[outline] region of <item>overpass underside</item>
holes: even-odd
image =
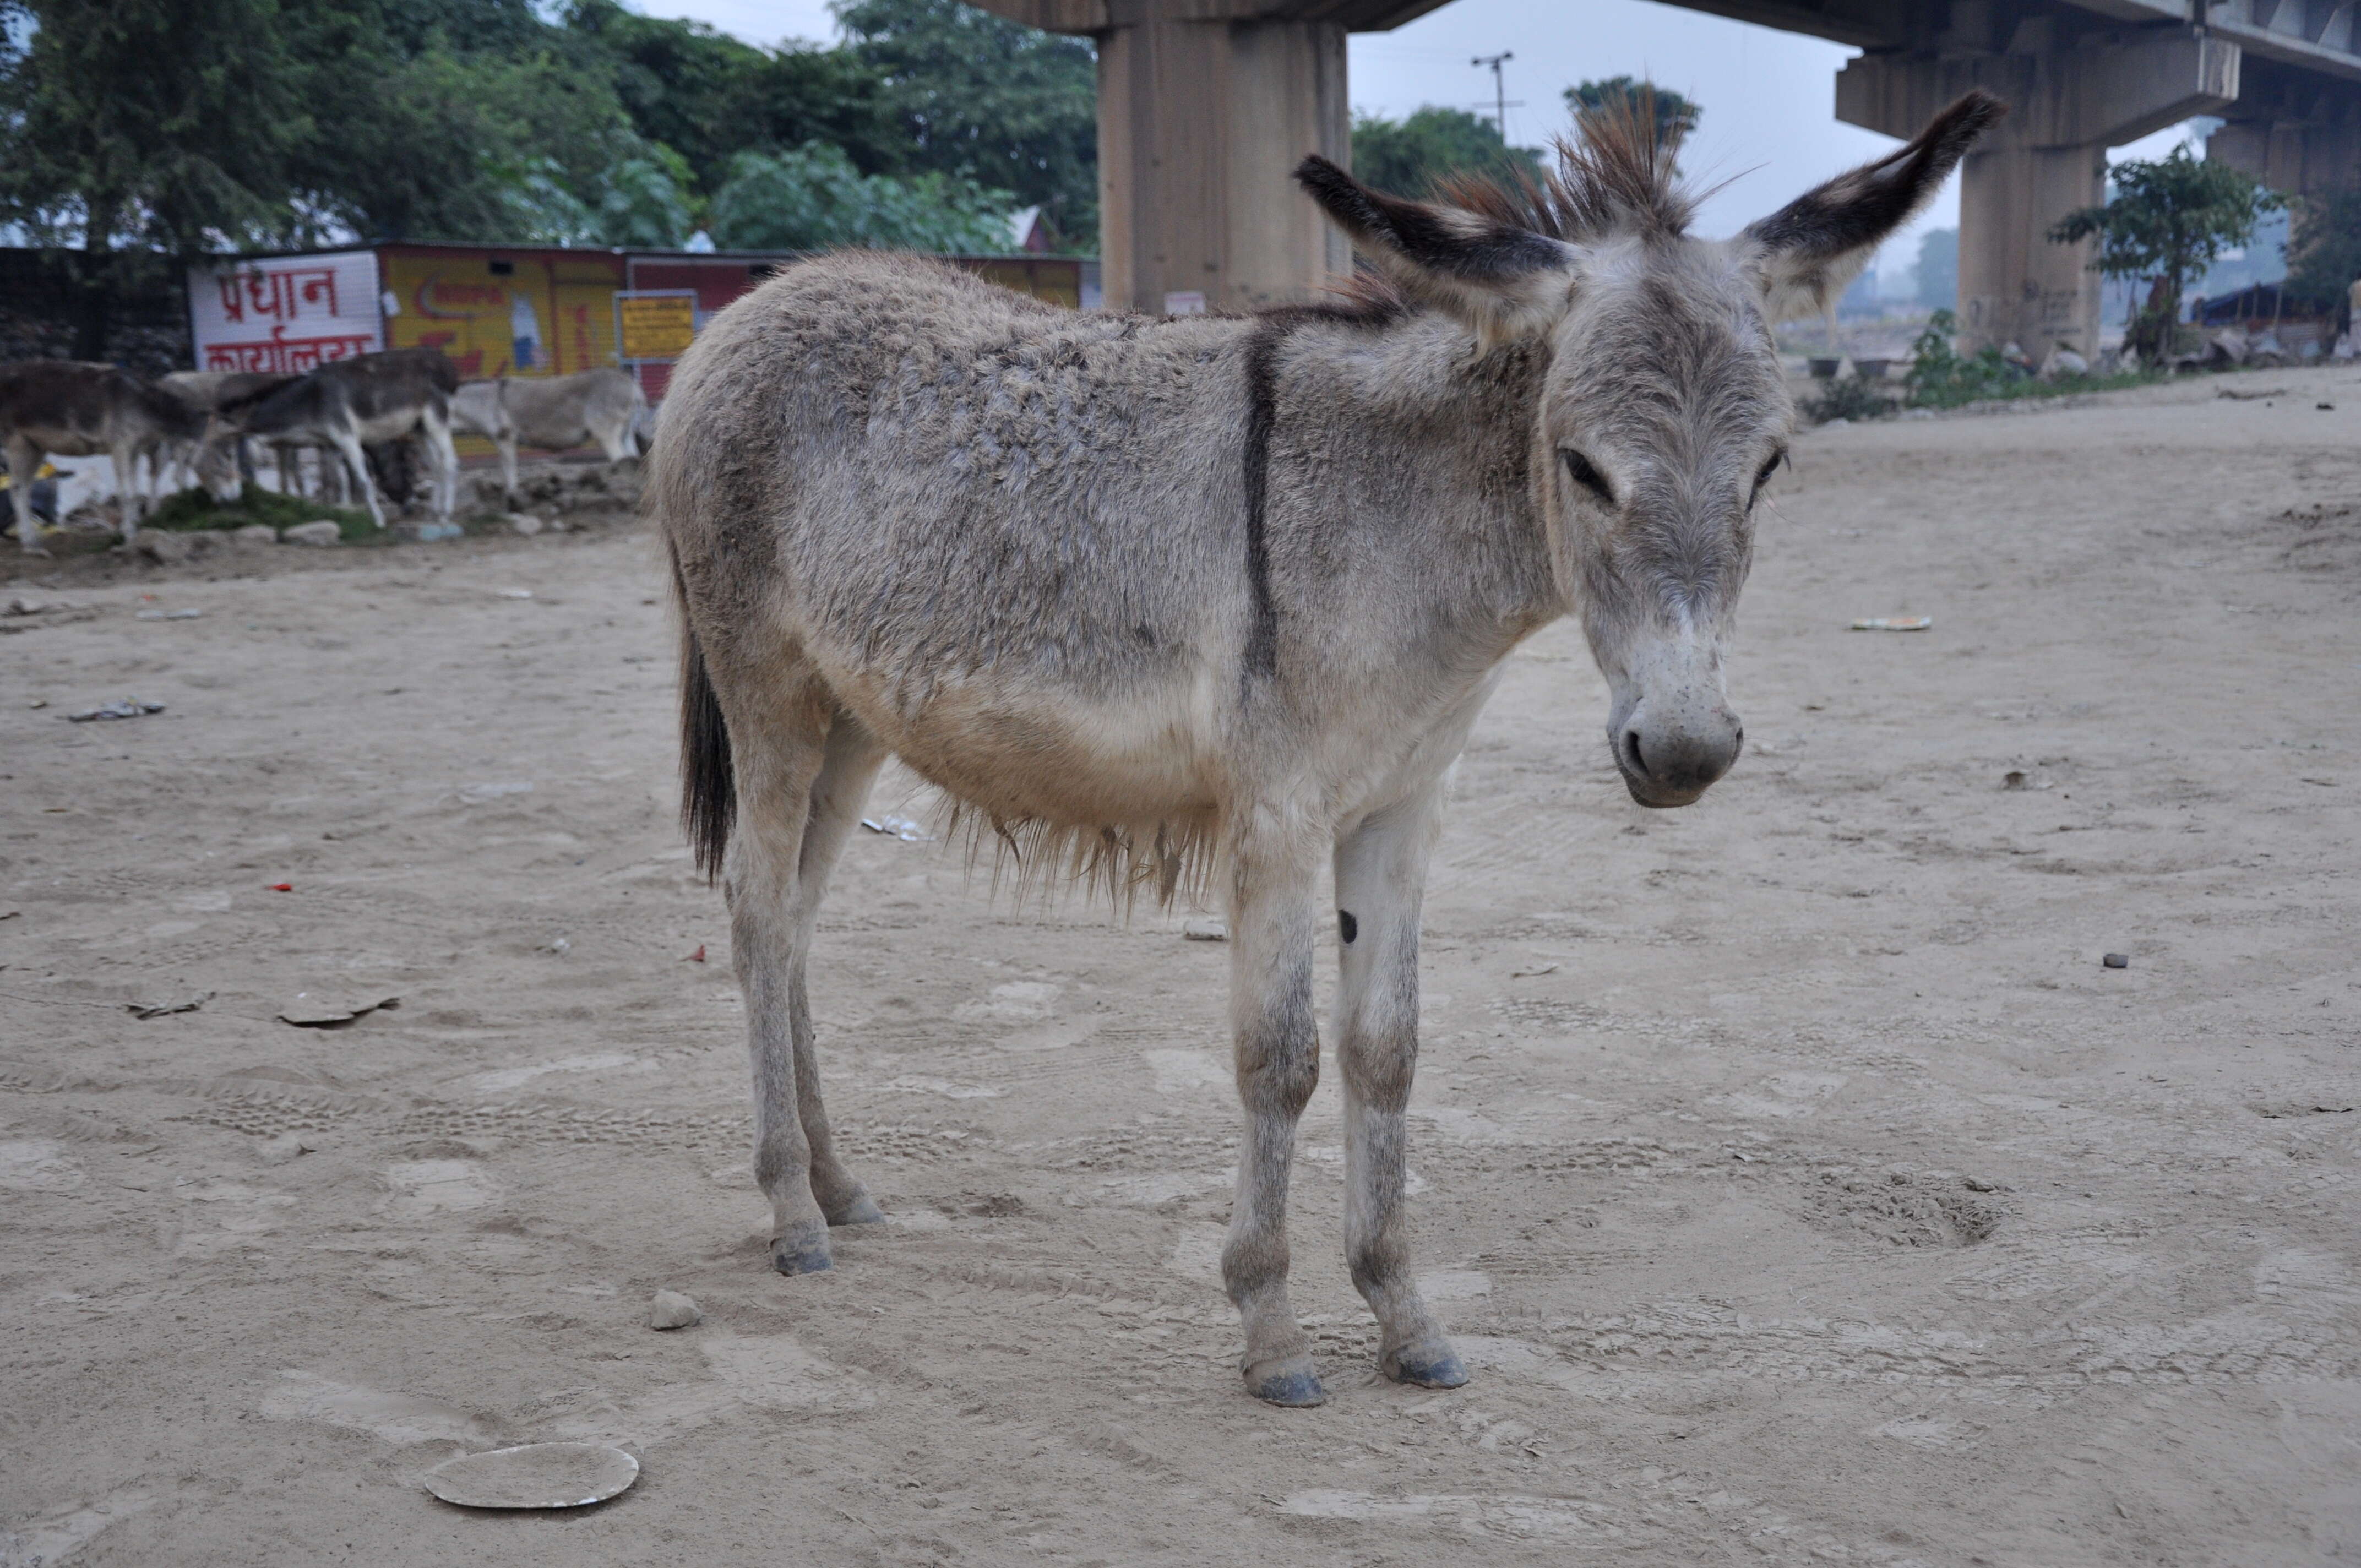
[[[2097,349],[2099,291],[2087,245],[2057,246],[2047,234],[2069,212],[2103,201],[2106,150],[2201,114],[2225,119],[2209,152],[2290,194],[2322,196],[2361,189],[2361,5],[2355,0],[1664,0],[1689,8],[1861,48],[1836,78],[1836,117],[1898,138],[1913,136],[1939,107],[1972,86],[1992,90],[2014,105],[2011,115],[1961,171],[1960,321],[1969,347],[2015,341],[2037,357],[2059,343],[2089,355]],[[1391,29],[1438,6],[1444,0],[975,0],[1011,20],[1098,39],[1103,277],[1108,302],[1140,309],[1244,309],[1308,298],[1351,261],[1345,245],[1294,191],[1287,172],[1307,152],[1349,161],[1346,34]]]

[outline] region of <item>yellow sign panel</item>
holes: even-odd
[[[511,376],[565,376],[615,362],[611,295],[623,282],[620,258],[604,253],[534,248],[503,251],[475,247],[387,246],[379,251],[385,292],[388,347],[439,347],[452,359],[464,380]]]
[[[621,357],[627,360],[673,360],[684,355],[695,338],[695,297],[682,294],[644,297],[620,297],[616,302],[620,320]]]

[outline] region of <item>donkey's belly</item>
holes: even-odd
[[[357,438],[364,445],[373,445],[408,436],[419,422],[416,410],[404,409],[396,412],[355,421]]]
[[[878,680],[851,676],[830,681],[840,698],[908,765],[939,787],[1002,819],[1038,819],[1068,826],[1140,824],[1198,816],[1212,810],[1224,794],[1205,700],[1187,679],[1175,678],[1108,697],[1013,690],[1011,683],[975,678],[943,685],[919,701],[891,695]]]

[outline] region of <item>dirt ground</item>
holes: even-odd
[[[1571,624],[1521,650],[1466,759],[1428,905],[1425,1047],[1411,1152],[1422,1274],[1477,1377],[1457,1393],[1406,1391],[1373,1376],[1374,1326],[1345,1277],[1334,1071],[1302,1127],[1294,1275],[1333,1399],[1317,1411],[1268,1409],[1243,1394],[1215,1264],[1235,1148],[1219,945],[1181,939],[1180,915],[1012,911],[945,846],[857,834],[823,925],[813,981],[831,1109],[890,1223],[839,1235],[831,1275],[768,1273],[725,918],[675,830],[671,645],[647,538],[635,526],[386,550],[221,554],[180,573],[100,560],[0,585],[58,608],[0,621],[0,1563],[1554,1563],[2288,1564],[2361,1561],[2361,369],[2211,380],[2042,411],[1809,433],[1767,519],[1732,686],[1751,751],[1701,806],[1653,815],[1628,802],[1603,743],[1604,691]],[[628,1445],[645,1472],[618,1501],[569,1516],[470,1515],[428,1498],[415,1477],[462,1449],[579,1436]],[[394,997],[343,1029],[291,1027],[284,1008]],[[643,1326],[655,1289],[694,1295],[706,1321],[668,1334]],[[168,706],[136,721],[71,725],[62,714],[129,695]],[[1855,616],[1930,614],[1922,634],[1850,633]],[[890,774],[875,808],[918,814]]]

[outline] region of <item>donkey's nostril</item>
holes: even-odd
[[[1647,773],[1639,733],[1635,729],[1626,732],[1624,739],[1627,760],[1632,771],[1644,776]]]

